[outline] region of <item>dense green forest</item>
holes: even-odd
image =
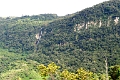
[[[29,16],[28,15],[20,17],[14,17],[0,18],[0,46],[1,50],[0,55],[0,61],[2,65],[1,65],[0,69],[1,75],[7,74],[11,74],[13,72],[19,71],[19,69],[24,70],[23,68],[26,68],[27,71],[32,71],[28,73],[32,73],[37,77],[41,79],[41,78],[36,71],[37,69],[36,65],[41,64],[47,65],[51,62],[54,62],[55,64],[60,66],[60,70],[62,70],[66,69],[74,73],[78,68],[82,67],[86,70],[88,70],[96,74],[105,74],[106,72],[106,63],[108,68],[112,67],[110,66],[120,65],[120,19],[119,21],[120,15],[120,0],[112,0],[105,2],[95,5],[94,6],[72,14],[64,16],[58,16],[55,14],[44,14]],[[16,75],[18,76],[23,75],[31,75],[23,72],[19,72],[21,73]],[[4,80],[8,78],[6,77],[2,76],[4,77],[0,77]],[[29,80],[30,78],[26,79],[24,80]],[[11,73],[7,73],[8,71],[11,72]],[[26,67],[20,66],[22,65]]]
[[[0,75],[0,79],[3,80],[32,80],[30,79],[35,80],[45,80],[43,79],[52,80],[50,79],[55,80],[106,80],[106,78],[107,78],[105,73],[95,73],[88,70],[86,70],[83,68],[79,68],[74,72],[72,72],[66,69],[62,70],[61,71],[61,67],[56,65],[54,62],[50,63],[47,65],[41,64],[35,61],[28,59],[26,59],[26,55],[14,53],[12,52],[8,52],[8,50],[2,49],[0,49],[0,64],[1,62],[0,69],[1,71]],[[120,69],[120,65],[114,65],[116,66],[111,66],[109,69],[109,76],[108,76],[110,80],[119,80],[120,78],[120,72],[119,74]]]

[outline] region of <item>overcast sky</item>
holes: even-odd
[[[96,4],[106,1],[109,1],[107,0],[0,0],[0,15],[1,17],[14,16],[30,15],[35,15],[47,13],[52,13],[60,15],[58,16],[63,16],[67,14],[75,13],[75,12],[79,11],[88,7],[91,7]]]

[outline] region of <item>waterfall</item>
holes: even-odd
[[[35,36],[37,40],[35,44],[38,44],[41,39],[43,33],[42,28],[41,28],[40,32],[35,35]]]

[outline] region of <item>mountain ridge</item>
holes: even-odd
[[[120,44],[119,46],[120,40],[120,23],[119,19],[120,15],[119,16],[120,10],[120,1],[118,0],[113,0],[105,2],[96,5],[92,7],[88,8],[76,13],[69,16],[62,17],[58,17],[53,14],[49,15],[49,14],[44,15],[41,17],[46,17],[46,19],[44,18],[41,19],[35,16],[24,16],[20,18],[8,19],[10,20],[4,19],[7,21],[1,21],[0,28],[1,28],[0,32],[2,33],[0,36],[0,40],[1,46],[2,48],[6,48],[10,51],[12,52],[28,54],[26,58],[31,59],[37,61],[41,63],[45,63],[46,64],[52,61],[58,64],[63,68],[67,68],[71,70],[80,67],[84,67],[94,72],[98,72],[102,73],[105,72],[105,61],[104,63],[106,56],[108,59],[108,66],[119,64],[120,62],[119,58],[120,56],[119,51],[120,53]],[[36,34],[40,34],[40,40],[38,37],[38,40],[35,38]],[[35,44],[36,40],[37,42],[39,39],[39,43]],[[41,33],[42,30],[42,35]]]

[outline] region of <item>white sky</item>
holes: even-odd
[[[0,15],[1,17],[14,16],[30,15],[35,15],[47,13],[52,13],[60,15],[58,16],[63,16],[67,14],[71,14],[86,8],[89,7],[91,7],[96,4],[106,1],[109,1],[107,0],[0,0]]]

